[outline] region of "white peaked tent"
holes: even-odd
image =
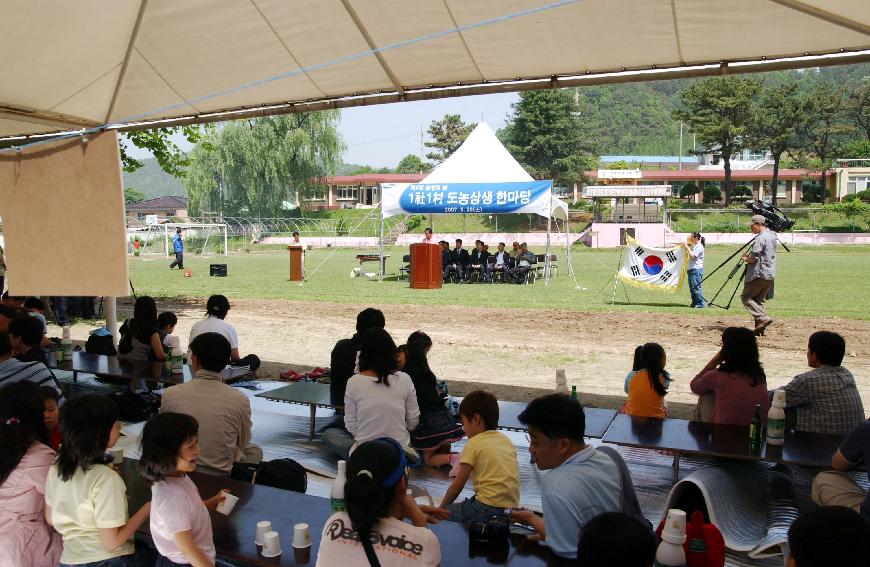
[[[504,147],[488,124],[480,122],[459,148],[418,184],[383,184],[381,199],[381,235],[380,254],[383,259],[383,219],[393,215],[424,210],[428,212],[443,212],[437,208],[425,209],[408,209],[408,201],[415,187],[433,188],[445,192],[449,189],[460,195],[489,187],[521,186],[541,183],[534,180]],[[564,220],[567,243],[568,219],[568,205],[553,195],[551,182],[544,182],[546,188],[542,191],[536,191],[528,203],[501,212],[535,213],[548,219],[546,254],[545,281],[549,279],[549,266],[551,249],[550,238],[553,218]],[[496,205],[491,209],[479,211],[498,214],[500,206]]]

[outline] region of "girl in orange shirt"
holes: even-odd
[[[663,418],[667,417],[667,410],[664,397],[667,393],[667,386],[670,381],[669,375],[664,369],[666,362],[666,355],[662,346],[656,343],[646,343],[642,348],[641,358],[642,368],[633,374],[627,388],[628,397],[625,404],[625,414],[640,417]]]

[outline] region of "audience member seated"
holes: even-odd
[[[450,513],[449,520],[463,523],[467,526],[474,522],[486,522],[494,515],[502,515],[505,509],[516,508],[519,503],[519,492],[520,480],[516,452],[513,442],[497,430],[499,414],[498,400],[491,393],[477,389],[465,396],[459,408],[461,422],[468,439],[463,449],[458,469],[451,472],[455,478],[442,499],[441,506]],[[470,476],[475,495],[458,503],[454,502],[464,488]]]
[[[799,375],[781,389],[786,391],[787,424],[793,413],[796,430],[831,434],[845,435],[864,420],[864,408],[853,374],[841,365],[845,352],[845,341],[839,334],[827,331],[819,331],[810,336],[806,355],[808,364],[813,370]]]
[[[143,364],[154,361],[162,361],[166,359],[158,328],[157,306],[155,300],[149,296],[141,296],[135,301],[133,314],[133,318],[126,321],[120,330],[122,336],[119,343],[118,360],[135,364]]]
[[[42,299],[35,297],[28,297],[24,303],[24,308],[30,316],[34,317],[42,323],[43,333],[40,346],[44,347],[51,346],[51,341],[46,337],[47,329],[47,322],[44,314],[45,308],[45,304]]]
[[[855,481],[844,471],[863,468],[870,478],[870,421],[863,421],[849,433],[832,458],[832,467],[836,470],[819,473],[814,480],[812,486],[812,499],[821,506],[844,506],[862,514],[866,520],[870,522],[870,494],[858,486]]]
[[[457,425],[455,419],[446,408],[437,386],[437,380],[428,363],[427,355],[432,346],[432,339],[421,331],[414,331],[407,339],[407,357],[404,370],[410,377],[414,385],[420,414],[420,423],[411,435],[411,445],[422,453],[425,464],[431,466],[440,466],[451,464],[451,458],[458,463],[459,455],[450,452],[451,444],[462,439],[465,435],[461,426]],[[402,364],[397,366],[402,371]]]
[[[791,525],[788,532],[789,555],[787,561],[787,567],[808,567],[865,566],[870,565],[870,523],[851,510],[838,506],[830,506],[811,510],[801,515]]]
[[[666,361],[666,355],[662,346],[656,343],[647,343],[642,346],[641,357],[642,369],[634,372],[628,384],[627,391],[628,395],[624,408],[626,414],[638,417],[663,418],[667,417],[667,410],[664,398],[667,393],[667,386],[670,381],[669,375],[665,369]]]
[[[515,261],[518,259],[521,253],[520,243],[517,241],[512,242],[512,248],[510,252],[510,257]]]
[[[15,306],[0,304],[0,332],[4,333],[8,333],[10,324],[12,320],[22,317],[27,316],[27,312],[23,309],[17,306]]]
[[[62,391],[53,373],[42,362],[23,362],[13,358],[12,342],[8,334],[0,332],[0,388],[16,382],[25,381],[33,382],[38,386],[47,386],[52,388],[58,393],[59,399],[63,401]]]
[[[44,421],[48,434],[48,444],[53,450],[57,451],[60,443],[59,413],[59,408],[60,394],[51,386],[39,386],[44,404]]]
[[[511,268],[511,258],[509,253],[505,249],[505,243],[502,242],[498,244],[498,248],[494,256],[495,261],[490,274],[490,281],[494,280],[495,274],[500,274],[500,282],[504,283],[505,279],[505,273]]]
[[[158,333],[160,334],[161,342],[164,347],[164,350],[171,349],[171,339],[169,338],[172,334],[177,324],[177,318],[176,314],[170,311],[160,312],[157,319]]]
[[[9,325],[9,334],[12,344],[15,358],[23,362],[39,362],[47,365],[47,360],[45,352],[42,348],[42,340],[44,336],[44,328],[42,322],[37,318],[30,316],[24,316],[11,321]]]
[[[49,440],[43,417],[43,401],[39,386],[29,382],[19,382],[0,389],[0,504],[0,566],[32,567],[53,566],[59,563],[62,547],[61,538],[46,521],[44,492],[48,471],[55,458],[55,452],[48,446]]]
[[[584,440],[585,420],[583,409],[577,400],[562,394],[551,394],[533,400],[519,416],[519,420],[528,427],[529,449],[539,470],[550,470],[541,480],[543,518],[527,510],[512,511],[511,518],[534,527],[537,539],[543,539],[557,556],[576,559],[581,530],[590,520],[605,512],[625,512],[634,516],[639,507],[625,464],[615,451],[605,452],[586,444]]]
[[[150,516],[150,536],[161,557],[155,567],[173,567],[177,565],[214,566],[216,554],[211,522],[208,510],[214,510],[225,497],[223,490],[206,500],[202,499],[196,486],[187,474],[195,470],[198,453],[198,423],[192,416],[178,413],[163,413],[149,420],[145,425],[142,434],[139,470],[143,478],[151,484],[152,504]]]
[[[530,272],[532,263],[536,260],[534,254],[528,250],[527,245],[524,241],[520,246],[519,252],[515,260],[514,266],[508,270],[506,276],[509,281],[518,284],[522,284],[526,282]]]
[[[469,265],[465,275],[466,282],[470,282],[472,274],[477,272],[478,276],[478,282],[487,282],[489,278],[487,260],[490,254],[485,251],[484,244],[482,240],[476,240],[475,244],[475,248],[471,253],[469,260]]]
[[[465,280],[465,275],[470,263],[470,257],[467,250],[463,249],[463,241],[457,238],[455,242],[456,247],[450,252],[450,258],[448,264],[444,270],[443,275],[443,282],[449,281],[450,277],[454,275],[457,282],[461,282]]]
[[[144,564],[143,549],[134,548],[133,536],[149,515],[150,501],[129,517],[125,482],[111,466],[112,458],[105,453],[120,437],[121,425],[116,404],[105,395],[89,394],[71,399],[61,410],[61,430],[62,440],[56,461],[50,466],[45,485],[45,518],[63,538],[61,564],[92,567],[124,567]]]
[[[451,252],[449,248],[449,243],[443,240],[438,242],[441,248],[441,263],[442,277],[446,272],[447,268],[451,261]]]
[[[231,349],[228,340],[221,334],[209,332],[198,335],[190,344],[190,365],[195,377],[189,382],[166,389],[163,393],[160,412],[172,412],[188,414],[195,418],[199,424],[199,443],[200,449],[198,470],[214,474],[229,475],[234,462],[260,463],[263,456],[262,449],[251,442],[252,425],[250,400],[244,394],[223,383],[221,373],[229,361]]]
[[[354,442],[353,436],[346,430],[343,417],[343,410],[345,394],[348,380],[357,372],[357,360],[362,336],[369,330],[375,328],[383,329],[385,325],[384,315],[379,309],[368,308],[358,313],[356,320],[356,332],[351,338],[338,340],[331,353],[330,372],[330,396],[331,404],[338,407],[336,419],[323,430],[321,437],[323,443],[342,459],[347,459],[350,448]]]
[[[657,549],[656,537],[649,527],[631,516],[620,512],[609,512],[597,516],[588,522],[581,532],[577,553],[577,565],[581,567],[652,567]]]
[[[244,357],[240,356],[238,336],[234,327],[224,320],[230,308],[230,303],[224,295],[211,295],[207,302],[207,315],[205,319],[199,321],[192,326],[189,337],[189,345],[199,334],[215,332],[222,335],[228,340],[231,346],[231,353],[230,362],[237,366],[248,366],[255,371],[260,365],[260,361],[257,355],[251,354]]]
[[[427,523],[444,516],[443,511],[416,504],[413,498],[407,495],[406,454],[395,440],[387,438],[363,442],[347,460],[345,492],[345,511],[333,513],[327,520],[323,528],[316,566],[325,567],[367,565],[381,565],[385,567],[417,566],[436,567],[441,564],[440,546],[435,534],[427,528]],[[394,541],[405,542],[400,549]],[[406,551],[413,548],[413,554]]]
[[[766,419],[768,407],[768,397],[765,372],[760,362],[756,336],[752,331],[743,327],[729,327],[722,332],[722,346],[699,374],[693,378],[690,384],[691,391],[700,396],[697,415],[701,421],[748,426],[753,417],[756,405],[760,405],[762,419]]]
[[[360,341],[359,372],[348,380],[344,402],[345,426],[354,439],[350,453],[363,442],[384,437],[393,439],[400,443],[407,453],[408,460],[413,463],[419,462],[420,456],[410,445],[410,432],[418,426],[420,413],[413,383],[408,375],[403,372],[395,372],[397,348],[391,336],[383,329],[374,328],[365,333]]]

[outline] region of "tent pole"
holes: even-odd
[[[381,203],[380,212],[380,229],[379,250],[379,254],[378,281],[383,283],[384,269],[384,220],[382,204]]]
[[[119,338],[117,316],[117,310],[116,297],[106,296],[103,304],[107,330],[109,331],[112,337],[113,343],[117,344]]]
[[[550,271],[551,245],[552,208],[553,204],[552,185],[551,186],[550,191],[548,212],[547,219],[547,235],[544,272],[545,286],[549,285]]]

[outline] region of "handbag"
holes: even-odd
[[[237,462],[233,464],[230,475],[232,479],[296,492],[305,493],[307,489],[307,474],[305,470],[297,461],[285,458],[268,461],[262,461],[258,463],[245,463]]]

